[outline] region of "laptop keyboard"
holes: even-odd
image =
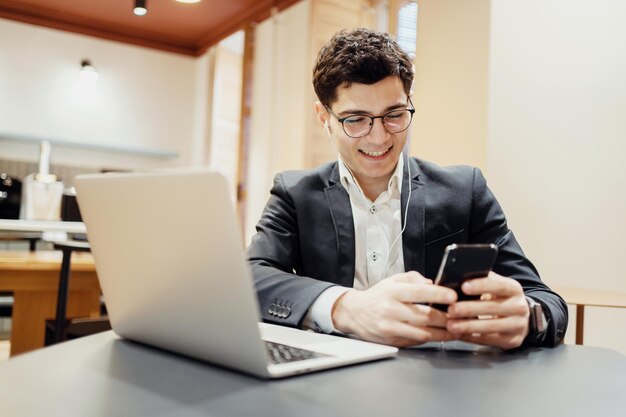
[[[311,351],[273,342],[264,341],[269,361],[274,364],[286,363],[315,358],[330,356],[317,352]]]

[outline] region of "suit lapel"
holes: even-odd
[[[401,198],[401,208],[402,222],[406,221],[406,227],[402,237],[405,271],[415,270],[424,276],[425,272],[425,238],[424,234],[425,228],[425,199],[424,184],[420,179],[421,172],[415,159],[411,158],[407,158],[409,163],[405,165],[402,187]],[[405,211],[408,198],[409,184],[411,188],[411,196],[407,215],[408,219],[404,219]],[[411,178],[409,180],[409,173],[407,167],[410,163]]]
[[[329,179],[329,184],[325,191],[336,233],[337,255],[337,284],[347,287],[353,287],[355,272],[355,239],[354,224],[349,196],[347,192],[340,183],[338,167],[336,163]]]

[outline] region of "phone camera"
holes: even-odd
[[[456,258],[454,257],[451,258],[451,263],[455,263],[456,262]]]

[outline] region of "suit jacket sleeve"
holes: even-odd
[[[322,281],[309,277],[295,274],[300,268],[300,238],[295,205],[293,200],[284,184],[282,175],[278,174],[274,179],[274,183],[270,193],[270,198],[256,228],[256,232],[248,249],[248,259],[252,272],[263,320],[289,326],[299,327],[310,306],[324,290],[336,284]]]
[[[493,242],[500,248],[494,271],[503,276],[516,279],[522,286],[526,295],[531,297],[541,304],[548,321],[548,327],[545,338],[541,344],[547,346],[554,346],[562,341],[567,327],[568,317],[567,305],[561,297],[550,289],[540,278],[536,269],[524,254],[513,233],[508,227],[504,213],[496,199],[488,187],[480,170],[474,168],[474,179],[472,212],[469,228],[469,242]]]

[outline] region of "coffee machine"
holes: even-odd
[[[60,220],[61,210],[61,204],[63,193],[63,183],[57,179],[56,175],[50,173],[50,164],[51,146],[48,141],[42,141],[40,151],[39,172],[26,176],[23,180],[23,191],[20,218],[28,220]]]
[[[22,183],[20,180],[5,173],[0,173],[0,219],[13,219],[11,220],[19,219],[22,194]]]

